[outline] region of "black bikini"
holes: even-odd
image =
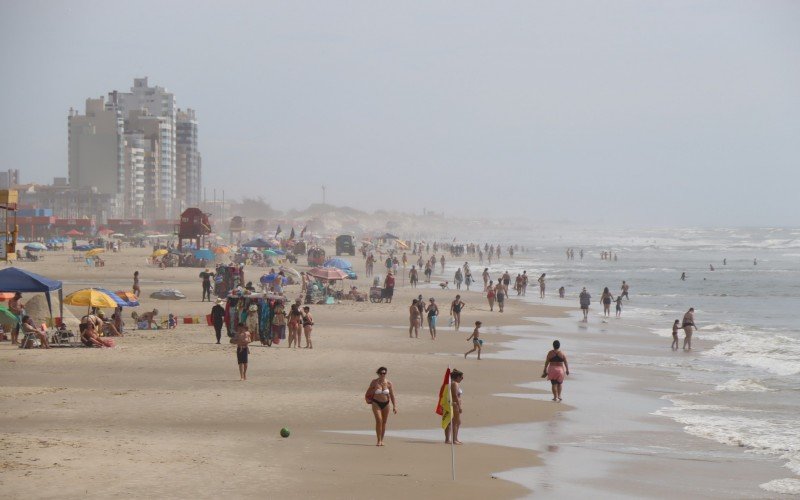
[[[558,362],[564,362],[564,359],[557,353],[554,354],[554,355],[550,360],[551,363]]]

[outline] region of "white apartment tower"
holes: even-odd
[[[158,141],[158,155],[155,162],[154,182],[145,188],[147,197],[153,199],[156,203],[151,205],[146,203],[146,208],[153,208],[146,216],[156,218],[175,218],[181,204],[176,202],[176,121],[177,107],[174,95],[162,87],[148,85],[148,78],[135,78],[130,93],[110,92],[107,107],[118,109],[125,121],[125,132],[130,133],[139,133],[143,131],[129,125],[131,113],[143,110],[159,122],[157,137],[153,137],[154,130],[145,136],[150,140]],[[147,192],[154,188],[156,192]]]
[[[176,133],[177,139],[176,183],[177,199],[186,204],[183,208],[199,206],[201,189],[201,158],[197,147],[198,137],[198,126],[194,109],[189,108],[184,111],[179,109],[177,113],[177,129]]]

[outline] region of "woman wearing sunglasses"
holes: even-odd
[[[376,446],[384,446],[383,441],[386,429],[386,424],[389,414],[389,409],[388,405],[391,403],[393,413],[397,413],[396,402],[392,384],[387,378],[387,367],[380,367],[377,371],[378,378],[374,379],[367,390],[365,397],[367,404],[370,404],[375,418],[377,443]]]

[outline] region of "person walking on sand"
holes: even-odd
[[[545,279],[546,273],[542,273],[538,280],[540,291],[540,298],[543,299],[545,298],[545,290],[546,284]]]
[[[202,280],[202,295],[201,302],[206,300],[211,301],[211,278],[215,275],[207,267],[204,271],[200,272],[199,276]]]
[[[139,272],[138,270],[134,272],[133,279],[133,283],[132,290],[134,294],[138,297],[141,295],[141,292],[139,280]]]
[[[416,289],[418,282],[418,272],[413,264],[409,272],[409,281],[412,287]]]
[[[463,443],[457,439],[461,424],[462,404],[462,398],[463,392],[460,386],[464,376],[463,372],[453,368],[450,377],[451,381],[450,385],[452,406],[452,418],[451,422],[445,429],[445,443],[450,444],[451,433],[452,435],[452,443],[458,445]]]
[[[553,396],[552,401],[561,401],[562,386],[566,375],[569,375],[569,371],[567,357],[560,349],[560,340],[553,340],[553,349],[548,352],[541,378],[547,378],[551,383],[551,388]]]
[[[579,302],[583,315],[583,322],[588,322],[588,312],[590,304],[591,295],[588,292],[584,286],[579,296]]]
[[[463,276],[461,268],[460,267],[456,269],[454,276],[454,281],[457,290],[461,290],[461,285],[463,280]]]
[[[429,300],[429,304],[426,306],[425,310],[427,314],[427,318],[429,330],[432,340],[436,340],[436,324],[439,313],[439,309],[437,303],[436,305],[435,300],[432,296]]]
[[[694,309],[692,306],[685,314],[683,318],[682,325],[685,335],[683,345],[683,350],[691,350],[692,335],[696,328],[694,321]]]
[[[455,299],[451,302],[450,313],[454,320],[454,329],[456,332],[459,330],[461,318],[460,316],[461,312],[465,306],[465,303],[461,299],[461,295],[456,295]]]
[[[506,295],[506,289],[504,284],[500,280],[495,287],[495,297],[497,302],[498,308],[500,313],[504,312],[504,303]]]
[[[384,446],[384,439],[389,413],[388,405],[391,401],[392,407],[392,413],[397,414],[397,405],[392,383],[388,380],[387,375],[388,371],[386,367],[381,367],[376,371],[378,378],[372,380],[365,395],[366,402],[371,406],[375,421],[375,426],[377,442],[375,446]]]
[[[393,296],[395,284],[395,278],[392,271],[390,270],[385,278],[384,283],[384,297],[387,303],[391,303]]]
[[[476,321],[474,330],[470,336],[465,340],[469,341],[471,340],[473,344],[473,348],[464,354],[465,360],[469,354],[476,351],[477,351],[477,359],[480,360],[481,358],[481,351],[483,342],[480,338],[480,334],[479,330],[482,324],[482,321]]]
[[[488,289],[487,294],[487,299],[490,307],[490,311],[493,311],[493,309],[495,302],[495,290],[493,285],[493,281],[489,281],[488,285],[487,286]]]
[[[410,316],[409,319],[410,323],[409,330],[409,338],[418,338],[420,325],[421,321],[421,312],[418,306],[419,299],[413,299],[411,306],[409,308],[409,312]]]
[[[672,329],[672,336],[673,340],[670,348],[674,351],[677,351],[679,348],[679,335],[678,331],[680,328],[680,320],[676,319],[673,324]]]
[[[613,297],[610,292],[608,287],[605,287],[601,295],[601,302],[603,306],[603,317],[610,317],[610,307]]]
[[[628,289],[629,291],[629,285],[623,279],[621,287],[621,296],[627,298],[625,299],[629,300]]]
[[[491,282],[489,273],[488,268],[485,268],[482,274],[482,276],[484,284],[484,291],[485,291],[489,288],[489,283]]]
[[[312,349],[313,347],[311,336],[313,329],[314,322],[311,314],[310,313],[310,306],[304,306],[302,316],[302,325],[306,342],[305,348]]]
[[[222,306],[222,300],[218,299],[215,303],[211,310],[210,317],[211,315],[211,321],[215,331],[216,339],[216,343],[220,345],[222,328],[224,324],[225,309]]]
[[[230,341],[236,345],[236,353],[240,376],[240,381],[247,381],[246,374],[248,366],[249,349],[249,345],[252,341],[251,335],[245,323],[240,322],[237,326],[237,335]]]

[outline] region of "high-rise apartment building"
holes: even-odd
[[[177,113],[177,127],[176,131],[177,141],[176,174],[176,187],[177,199],[182,200],[186,207],[199,207],[201,188],[201,158],[198,149],[198,126],[194,109],[189,108],[184,111],[179,109]]]
[[[108,209],[111,216],[118,216],[122,210],[122,198],[124,178],[125,146],[122,117],[116,108],[106,109],[103,97],[95,99],[90,98],[86,100],[85,114],[81,115],[71,108],[68,117],[68,165],[69,185],[75,188],[86,187],[96,187],[98,193],[105,195],[116,195],[112,204]]]
[[[113,107],[119,110],[126,122],[126,132],[137,133],[139,129],[130,125],[130,116],[144,109],[150,117],[155,117],[160,123],[156,137],[155,132],[145,134],[148,139],[157,140],[159,155],[156,159],[155,182],[156,192],[145,192],[157,203],[145,205],[153,208],[152,217],[169,218],[176,216],[181,203],[176,198],[176,123],[177,106],[174,95],[161,86],[148,86],[148,77],[134,79],[134,84],[129,94],[115,91],[109,93],[108,107]]]
[[[0,171],[0,189],[9,189],[20,183],[19,169],[9,169],[5,171]]]
[[[85,116],[70,109],[69,122],[69,182],[72,187],[95,186],[100,193],[120,195],[110,212],[116,217],[165,219],[174,218],[186,207],[198,205],[200,200],[201,162],[197,146],[197,122],[193,108],[182,111],[177,108],[175,96],[162,87],[150,86],[146,77],[134,79],[130,92],[109,91],[107,102],[101,99],[87,99]]]

